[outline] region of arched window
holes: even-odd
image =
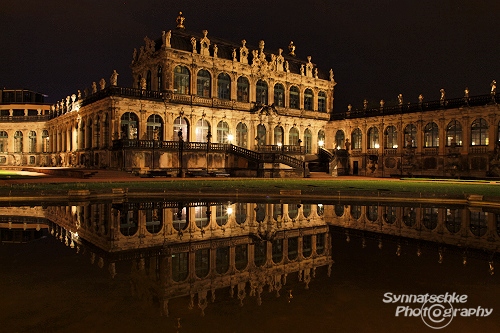
[[[202,206],[196,206],[195,209],[195,224],[197,228],[201,229],[206,227],[210,223],[208,214],[210,207]]]
[[[187,221],[189,220],[188,216],[189,212],[186,207],[181,207],[183,206],[179,205],[177,210],[174,211],[173,214],[172,222],[173,226],[176,231],[181,231],[186,229],[188,225]]]
[[[121,135],[123,139],[127,139],[134,140],[138,139],[138,118],[136,114],[131,112],[127,112],[122,115],[120,124],[121,128]]]
[[[210,270],[210,248],[205,248],[203,249],[199,249],[195,251],[195,273],[198,278],[203,278],[207,276]]]
[[[247,78],[242,76],[240,76],[237,81],[237,101],[240,102],[248,103],[249,101],[249,82]]]
[[[273,219],[278,222],[282,222],[281,221],[283,217],[283,204],[279,203],[281,204],[273,204]]]
[[[357,128],[352,132],[351,137],[352,150],[353,149],[361,149],[362,147],[362,133],[360,129],[358,128]]]
[[[151,90],[151,83],[152,77],[151,72],[152,71],[148,70],[146,78],[146,90]]]
[[[304,144],[305,154],[311,154],[312,152],[312,134],[310,130],[308,129],[307,128],[304,132]]]
[[[237,124],[236,131],[236,145],[241,146],[239,147],[247,148],[248,146],[248,132],[247,125],[241,122]]]
[[[452,120],[447,126],[446,131],[446,146],[451,146],[454,144],[457,146],[462,146],[463,142],[462,141],[462,127],[460,122],[456,120]]]
[[[228,246],[224,247],[218,247],[216,250],[216,272],[219,274],[223,274],[227,272],[229,268],[230,250],[231,249]]]
[[[480,237],[485,235],[487,231],[488,227],[487,222],[487,213],[482,211],[470,211],[470,223],[469,227],[471,232],[476,236]]]
[[[317,143],[319,147],[324,147],[325,143],[325,132],[323,130],[319,130],[318,132]]]
[[[297,204],[289,204],[288,207],[288,215],[290,219],[295,220],[298,216],[299,205]]]
[[[217,142],[220,143],[228,143],[229,126],[227,122],[223,121],[220,121],[217,126]]]
[[[158,66],[157,73],[157,89],[158,91],[162,91],[164,89],[163,86],[163,79],[162,66]]]
[[[211,77],[210,73],[206,70],[202,69],[198,71],[197,78],[197,96],[208,98],[211,97]]]
[[[375,127],[371,127],[368,131],[368,148],[373,149],[378,149],[379,147],[379,133],[378,128],[374,126]]]
[[[447,208],[446,210],[446,214],[445,221],[447,230],[451,233],[457,233],[461,228],[462,222],[462,218],[463,210],[461,209],[451,209]]]
[[[20,131],[16,131],[14,135],[14,151],[15,153],[19,153],[23,152],[23,133]]]
[[[196,138],[196,142],[207,142],[208,139],[207,136],[211,131],[209,122],[202,118],[197,121],[195,130]]]
[[[256,103],[264,104],[264,105],[268,104],[268,86],[266,82],[262,80],[258,80],[256,86]]]
[[[294,261],[292,260],[296,260],[298,256],[298,237],[292,237],[288,238],[288,259]]]
[[[344,148],[345,142],[345,136],[343,131],[338,129],[335,135],[335,147],[336,149],[340,149]]]
[[[8,133],[5,131],[0,131],[0,152],[4,152],[2,153],[8,152]]]
[[[186,280],[188,276],[189,272],[188,267],[189,269],[189,252],[182,252],[178,253],[175,253],[175,255],[172,255],[172,277],[173,281],[178,282],[180,282]]]
[[[308,88],[304,92],[304,109],[307,110],[312,111],[313,109],[313,94],[312,90]]]
[[[274,85],[274,102],[275,106],[282,107],[284,107],[284,87],[282,84],[278,83]]]
[[[342,204],[335,204],[334,207],[334,211],[336,216],[339,217],[343,216],[344,214],[344,205]]]
[[[310,204],[303,204],[302,207],[302,212],[305,219],[306,217],[306,219],[310,217],[312,212],[312,205]]]
[[[247,218],[247,203],[236,203],[235,206],[235,214],[236,222],[239,226],[240,225],[246,222]]]
[[[384,213],[383,214],[384,221],[388,224],[393,224],[397,219],[397,212],[396,207],[390,206],[384,206],[383,209]]]
[[[378,205],[369,205],[368,207],[367,205],[367,210],[366,212],[368,221],[372,222],[376,222],[378,219]]]
[[[259,124],[257,127],[257,138],[256,136],[257,141],[257,145],[261,146],[266,144],[266,128],[263,124]]]
[[[318,111],[321,112],[326,112],[326,93],[322,91],[321,90],[318,94]]]
[[[350,213],[352,218],[356,220],[360,218],[361,216],[361,209],[362,207],[358,205],[351,205],[350,208]]]
[[[274,145],[282,146],[283,145],[283,141],[284,131],[282,126],[276,126],[274,129]]]
[[[283,259],[283,250],[284,252],[283,243],[283,238],[279,238],[281,239],[275,239],[272,243],[272,257],[273,263],[277,264],[281,262]]]
[[[228,206],[224,204],[222,204],[216,206],[216,221],[217,225],[222,226],[226,225],[229,219],[228,208]]]
[[[145,213],[146,217],[146,228],[148,232],[152,234],[156,234],[162,229],[163,213],[163,209],[155,208],[153,209],[146,209]]]
[[[188,123],[185,117],[178,117],[174,120],[173,131],[173,136],[172,140],[175,141],[179,140],[179,131],[181,131],[182,135],[183,141],[187,141],[189,140],[188,131]]]
[[[163,135],[162,126],[163,122],[162,117],[156,114],[152,114],[154,115],[149,116],[147,120],[147,140],[158,140],[162,141],[163,139]]]
[[[477,118],[471,125],[471,145],[474,146],[483,146],[488,145],[489,140],[488,135],[488,125],[486,121],[482,118]]]
[[[36,151],[37,138],[36,133],[35,131],[30,131],[29,134],[29,152],[31,153],[35,153]]]
[[[246,244],[242,244],[240,245],[236,245],[235,248],[235,268],[239,271],[244,270],[248,265],[248,245]]]
[[[397,131],[395,126],[388,126],[385,131],[384,134],[384,147],[388,149],[393,149],[398,148],[397,135]]]
[[[48,130],[43,130],[42,133],[42,152],[45,153],[49,152],[49,135]],[[1,147],[0,149],[0,153],[2,151]],[[0,140],[1,142],[1,137],[0,136]],[[1,146],[1,143],[0,144]]]
[[[190,94],[190,72],[188,68],[184,66],[175,66],[174,73],[174,93],[181,94]]]
[[[424,147],[438,147],[439,145],[439,130],[437,124],[434,122],[432,122],[427,124],[424,128]]]
[[[295,86],[292,86],[290,89],[289,103],[289,107],[292,109],[299,109],[300,107],[300,103],[299,94],[300,96],[299,88]]]
[[[95,122],[94,135],[94,139],[95,147],[100,147],[101,141],[101,118],[98,116],[97,115]]]
[[[299,146],[299,132],[297,128],[296,127],[292,127],[289,132],[289,145],[295,146]]]
[[[403,221],[405,225],[409,227],[413,227],[416,223],[416,208],[414,207],[404,207],[403,212]]]
[[[260,223],[265,221],[266,217],[266,204],[258,203],[260,204],[256,204],[255,211],[255,218],[256,222]]]
[[[405,127],[404,132],[404,147],[406,148],[411,147],[416,148],[417,146],[417,130],[415,125],[411,124],[410,124]]]
[[[231,81],[230,76],[226,73],[221,73],[218,75],[217,82],[218,98],[221,99],[226,100],[230,100],[231,85]]]
[[[438,223],[438,208],[434,207],[426,207],[424,208],[423,209],[423,217],[422,222],[425,227],[429,230],[433,230],[437,227]]]

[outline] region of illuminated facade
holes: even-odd
[[[333,112],[335,82],[332,70],[324,71],[318,69],[309,57],[299,59],[292,41],[285,50],[268,51],[263,40],[253,47],[244,40],[236,44],[210,36],[206,30],[196,33],[185,30],[184,17],[180,13],[175,29],[164,31],[158,39],[144,38],[144,45],[133,51],[131,66],[133,81],[131,88],[118,85],[118,73],[113,72],[108,82],[103,79],[49,107],[34,95],[29,98],[33,105],[11,103],[8,98],[0,102],[0,166],[38,166],[117,169],[151,176],[218,175],[265,177],[307,176],[310,171],[322,171],[334,175],[362,175],[380,177],[399,176],[500,177],[499,125],[500,119],[495,80],[491,84],[491,91],[489,95],[469,96],[468,88],[463,98],[447,99],[442,88],[440,100],[426,103],[420,95],[418,103],[404,104],[402,95],[398,96],[398,106],[387,106],[381,101],[379,108],[368,108],[366,100],[362,110],[353,110],[350,105],[347,112]]]

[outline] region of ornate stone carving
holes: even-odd
[[[276,59],[276,70],[280,72],[282,72],[284,69],[284,58],[282,54],[283,50],[284,49],[280,49],[282,48],[278,49],[278,55]]]
[[[291,41],[288,47],[289,49],[289,55],[294,56],[296,55],[295,52],[296,47],[293,42],[294,41]]]
[[[246,40],[242,40],[242,47],[240,47],[240,63],[247,64],[248,64],[248,50],[246,46]]]
[[[171,46],[171,41],[170,43],[171,37],[171,30],[170,30],[167,32],[163,31],[162,34],[163,46],[166,48],[170,48]]]
[[[209,52],[210,40],[207,36],[208,32],[207,30],[203,30],[202,32],[204,36],[204,37],[200,39],[200,54],[205,56],[209,56]],[[193,46],[193,53],[197,53],[195,51],[195,43]],[[192,39],[191,42],[193,43]]]
[[[115,71],[117,70],[113,70],[113,72],[110,78],[110,85],[113,86],[117,86],[117,82],[118,76],[119,74]]]
[[[184,24],[185,18],[182,13],[183,12],[179,12],[179,14],[176,20],[177,25],[177,29],[183,29],[185,28]]]
[[[197,53],[196,46],[196,39],[197,38],[193,37],[190,39],[192,46],[192,51],[193,53]]]
[[[306,65],[306,76],[309,77],[313,77],[313,68],[314,66],[311,61],[311,56],[308,56],[307,59],[308,61]]]

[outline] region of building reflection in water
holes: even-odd
[[[441,264],[445,259],[446,251],[460,251],[464,266],[470,256],[481,258],[490,274],[494,274],[494,262],[500,236],[500,209],[489,207],[474,207],[463,205],[447,205],[356,202],[272,202],[227,202],[217,201],[181,202],[164,200],[159,201],[101,202],[82,202],[65,205],[43,207],[16,207],[0,208],[0,234],[2,242],[23,242],[50,235],[57,238],[80,253],[88,255],[92,264],[108,269],[111,277],[123,272],[117,272],[117,263],[128,265],[132,290],[136,296],[159,304],[164,315],[169,315],[169,300],[186,296],[189,309],[198,307],[202,316],[209,303],[215,301],[217,290],[226,290],[243,305],[246,297],[255,297],[257,304],[262,304],[262,293],[266,291],[292,299],[293,291],[285,287],[288,274],[296,274],[306,290],[318,267],[325,267],[329,277],[332,266],[331,239],[334,232],[344,234],[347,242],[353,237],[359,237],[364,248],[368,238],[377,240],[377,248],[392,246],[397,257],[409,242],[417,243],[416,257],[424,252],[435,251],[436,259]]]

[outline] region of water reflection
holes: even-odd
[[[243,306],[247,298],[254,297],[257,303],[262,304],[264,290],[279,297],[283,293],[289,302],[293,297],[292,290],[285,288],[289,274],[294,274],[307,290],[318,268],[324,266],[329,277],[332,267],[332,235],[341,234],[347,243],[355,236],[364,248],[374,239],[378,248],[394,247],[394,256],[400,256],[406,248],[416,248],[415,256],[421,256],[423,251],[434,251],[437,263],[443,263],[448,252],[459,252],[464,266],[471,256],[483,260],[488,273],[494,274],[495,255],[499,244],[500,226],[500,210],[495,207],[473,207],[464,205],[410,204],[369,202],[341,202],[275,201],[251,202],[213,201],[208,199],[195,202],[172,201],[86,202],[44,207],[12,207],[0,208],[0,234],[2,242],[26,242],[48,236],[54,237],[83,255],[88,255],[91,263],[108,270],[112,279],[118,274],[130,274],[131,288],[134,295],[158,305],[164,315],[177,314],[177,309],[168,307],[171,300],[186,296],[188,309],[198,308],[202,315],[221,289],[226,290]],[[117,269],[117,263],[129,267],[122,272]]]

